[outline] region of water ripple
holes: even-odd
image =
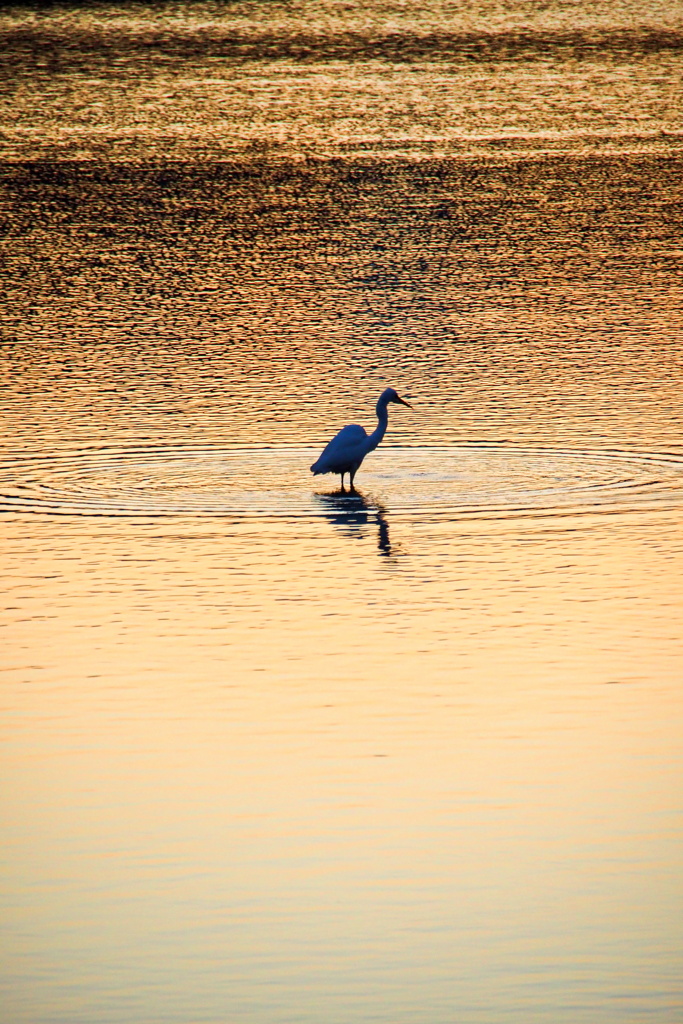
[[[241,448],[176,445],[170,446],[84,449],[54,455],[5,458],[0,464],[0,510],[24,513],[114,516],[256,516],[313,517],[327,514],[320,495],[338,493],[338,477],[311,478],[307,469],[318,450],[307,447]],[[650,507],[670,507],[683,502],[683,457],[677,453],[523,447],[504,444],[473,444],[443,447],[385,447],[366,461],[358,477],[362,499],[396,513],[422,517],[472,515],[503,517],[518,514],[549,514],[566,511],[622,511]]]

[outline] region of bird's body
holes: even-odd
[[[377,447],[383,438],[388,424],[388,414],[387,407],[389,403],[401,404],[410,408],[409,404],[399,397],[394,389],[388,388],[382,394],[377,402],[376,411],[378,422],[376,429],[369,435],[362,426],[356,424],[345,426],[328,444],[317,461],[311,467],[311,473],[318,474],[335,473],[341,475],[341,486],[344,490],[344,474],[349,473],[351,490],[354,491],[354,478],[357,471],[366,455]]]

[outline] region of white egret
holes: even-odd
[[[393,388],[387,388],[380,396],[376,406],[378,423],[376,428],[369,436],[363,427],[355,424],[346,426],[330,441],[317,461],[310,467],[313,474],[337,473],[341,475],[341,489],[344,490],[344,474],[350,473],[350,489],[354,492],[354,477],[366,455],[377,447],[383,439],[388,423],[388,414],[387,407],[390,402],[413,408],[401,398]]]

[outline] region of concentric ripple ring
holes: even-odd
[[[239,448],[189,444],[185,445],[83,449],[49,455],[7,457],[0,462],[0,512],[112,516],[260,516],[310,517],[323,515],[319,495],[338,493],[338,477],[311,478],[308,468],[318,448],[308,447]],[[679,453],[519,446],[504,444],[465,444],[448,446],[384,447],[365,462],[357,483],[362,499],[398,514],[433,515],[508,515],[539,512],[545,515],[568,510],[622,510],[683,504],[683,455]]]

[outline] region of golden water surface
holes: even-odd
[[[2,626],[2,1024],[507,1024],[610,1024],[683,1021],[681,817],[683,499],[681,255],[681,10],[670,4],[504,4],[307,2],[2,7],[0,214],[3,226],[0,488],[4,596]],[[374,402],[390,384],[414,407],[391,406],[386,440],[360,467],[355,495],[307,468],[344,423],[374,427]]]

